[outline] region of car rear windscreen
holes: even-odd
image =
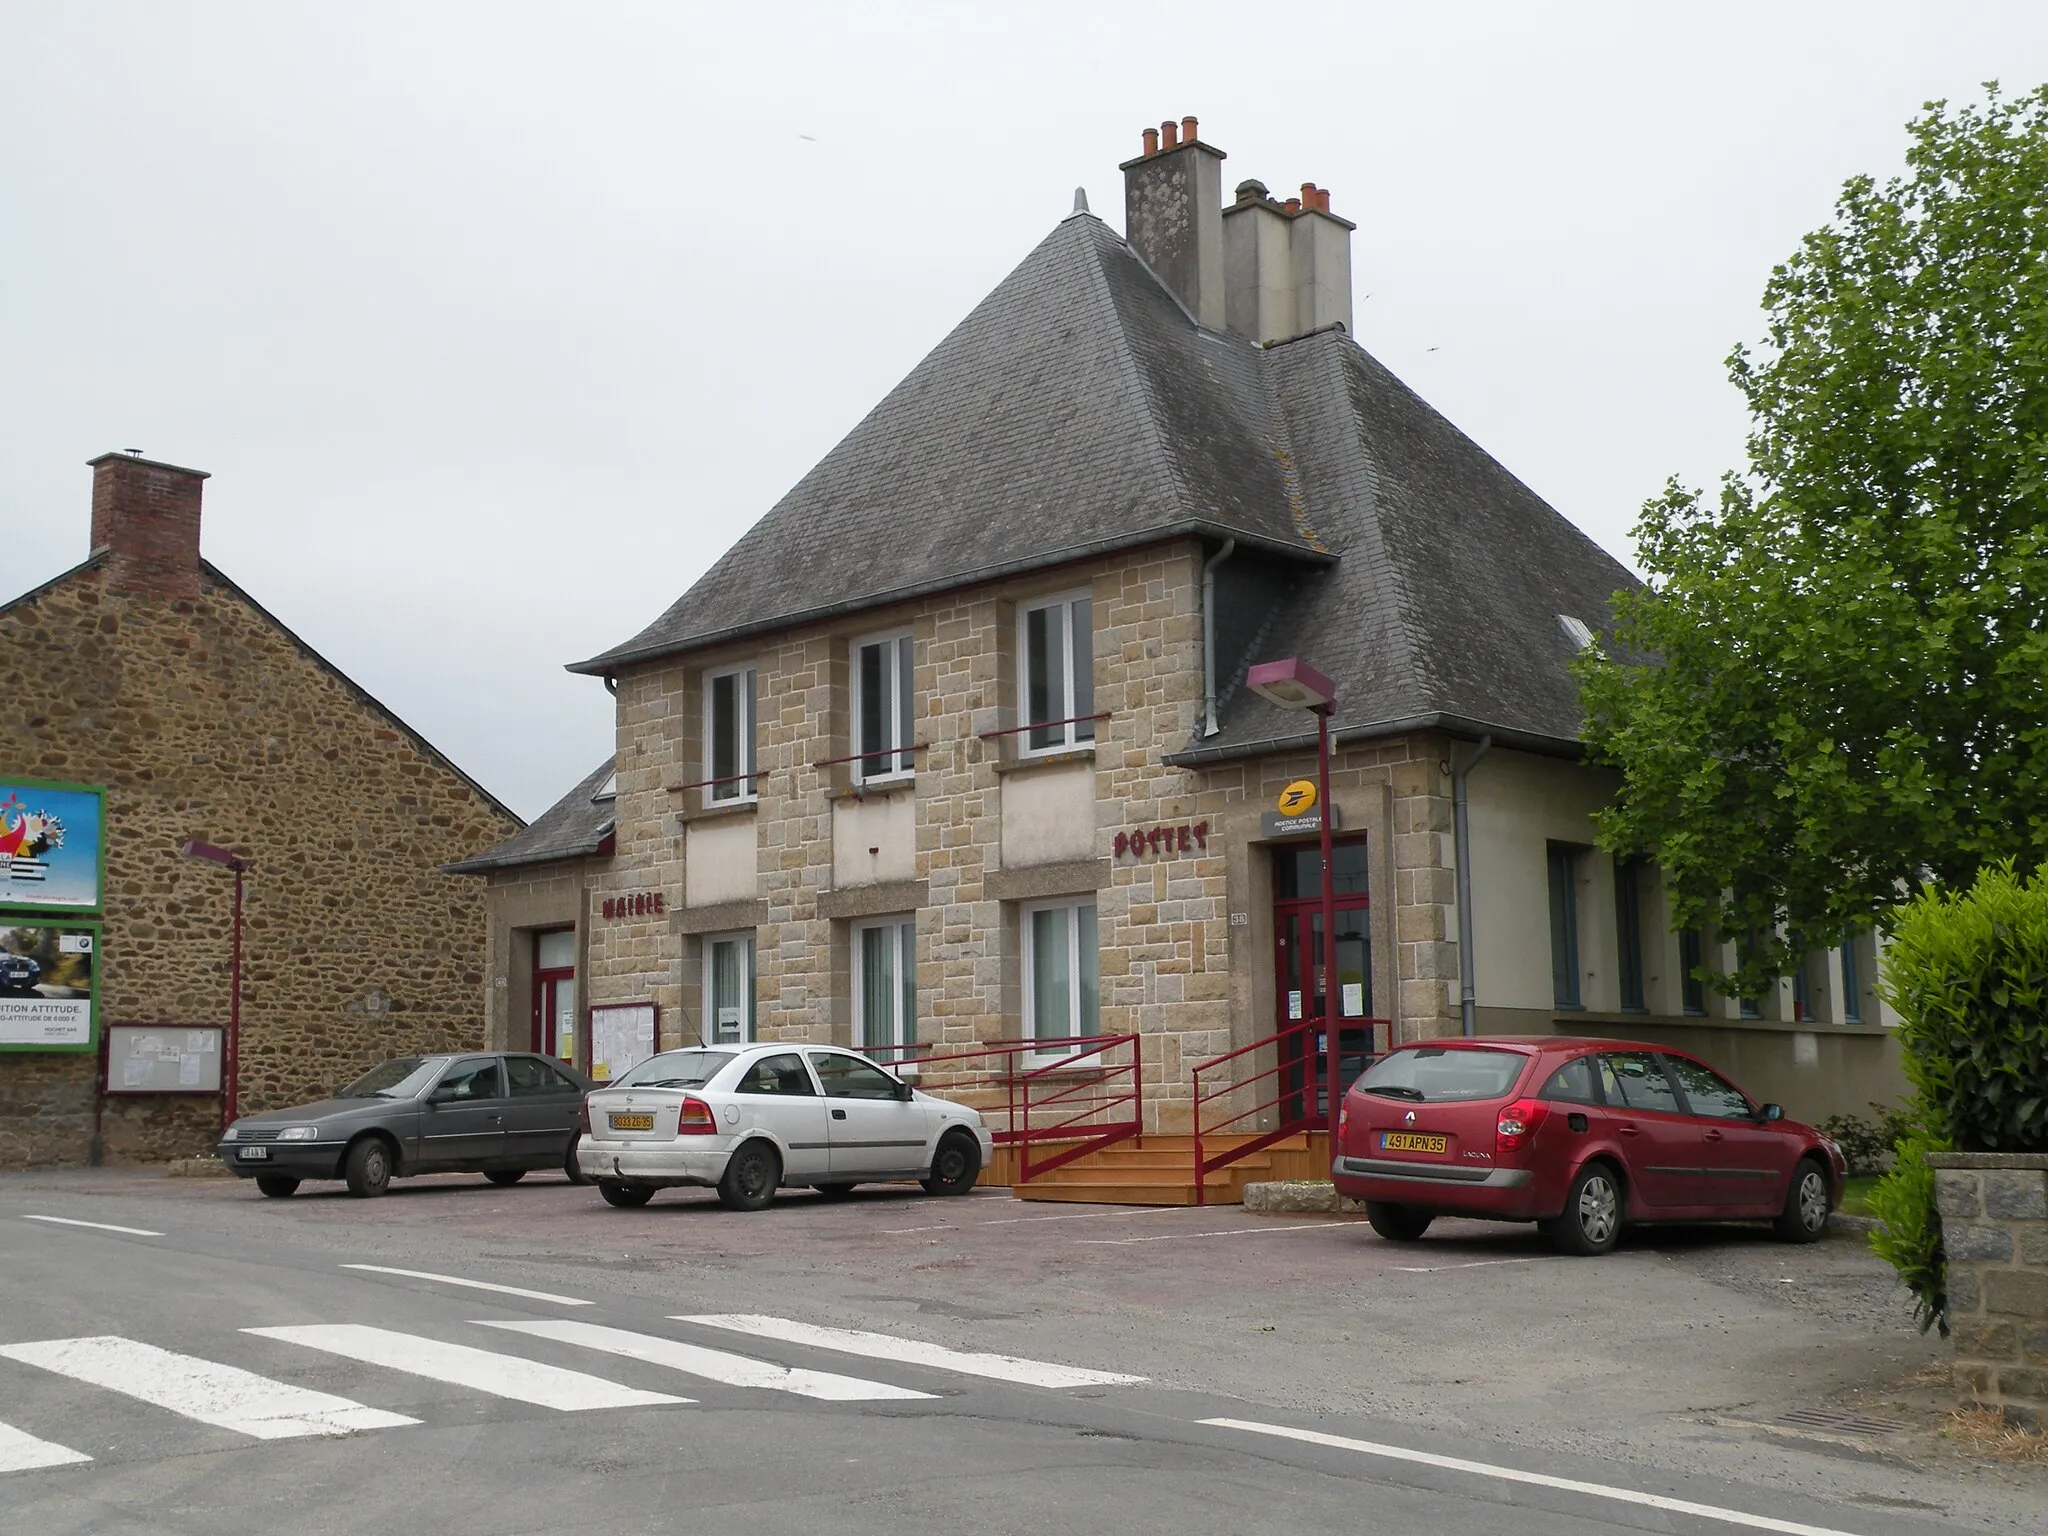
[[[1468,1047],[1422,1047],[1397,1051],[1382,1058],[1355,1082],[1358,1090],[1383,1096],[1414,1102],[1446,1102],[1504,1097],[1527,1066],[1529,1056],[1517,1051]]]
[[[702,1088],[721,1068],[734,1059],[734,1053],[708,1050],[682,1050],[657,1055],[639,1064],[606,1086],[615,1087],[674,1088]]]

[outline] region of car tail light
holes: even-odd
[[[592,1130],[588,1100],[586,1096],[579,1104],[579,1116],[578,1123],[579,1131],[584,1134],[590,1134]]]
[[[677,1135],[711,1135],[717,1132],[716,1118],[710,1106],[703,1101],[692,1097],[685,1097],[679,1109]]]
[[[1518,1099],[1503,1107],[1498,1116],[1496,1128],[1496,1155],[1523,1150],[1529,1145],[1548,1112],[1548,1102],[1538,1099]]]

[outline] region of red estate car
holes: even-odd
[[[1363,1201],[1372,1227],[1385,1239],[1413,1242],[1438,1214],[1535,1223],[1565,1252],[1592,1256],[1613,1248],[1624,1222],[1770,1220],[1781,1240],[1803,1242],[1818,1239],[1840,1194],[1847,1167],[1835,1143],[1769,1104],[1759,1105],[1715,1071],[1686,1053],[1638,1042],[1566,1037],[1484,1037],[1412,1044],[1392,1050],[1358,1079],[1343,1101],[1333,1175],[1339,1193]]]

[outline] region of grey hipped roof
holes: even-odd
[[[499,869],[584,857],[601,853],[613,834],[614,798],[597,796],[614,771],[615,758],[607,758],[571,791],[520,832],[489,849],[442,867],[447,872],[457,874],[486,874]]]
[[[1291,746],[1314,734],[1306,717],[1272,707],[1240,687],[1248,662],[1299,654],[1337,681],[1339,737],[1435,726],[1553,751],[1572,751],[1581,723],[1563,614],[1603,631],[1612,594],[1635,578],[1336,328],[1268,347],[1202,329],[1124,242],[1089,214],[1062,221],[915,369],[657,621],[632,639],[571,669],[591,674],[909,597],[1190,534],[1238,548],[1218,574],[1220,733],[1188,744],[1170,760],[1187,763]]]

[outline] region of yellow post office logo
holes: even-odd
[[[1288,816],[1300,816],[1311,810],[1317,802],[1317,786],[1311,781],[1303,779],[1294,781],[1287,785],[1278,797],[1277,808],[1281,814]]]

